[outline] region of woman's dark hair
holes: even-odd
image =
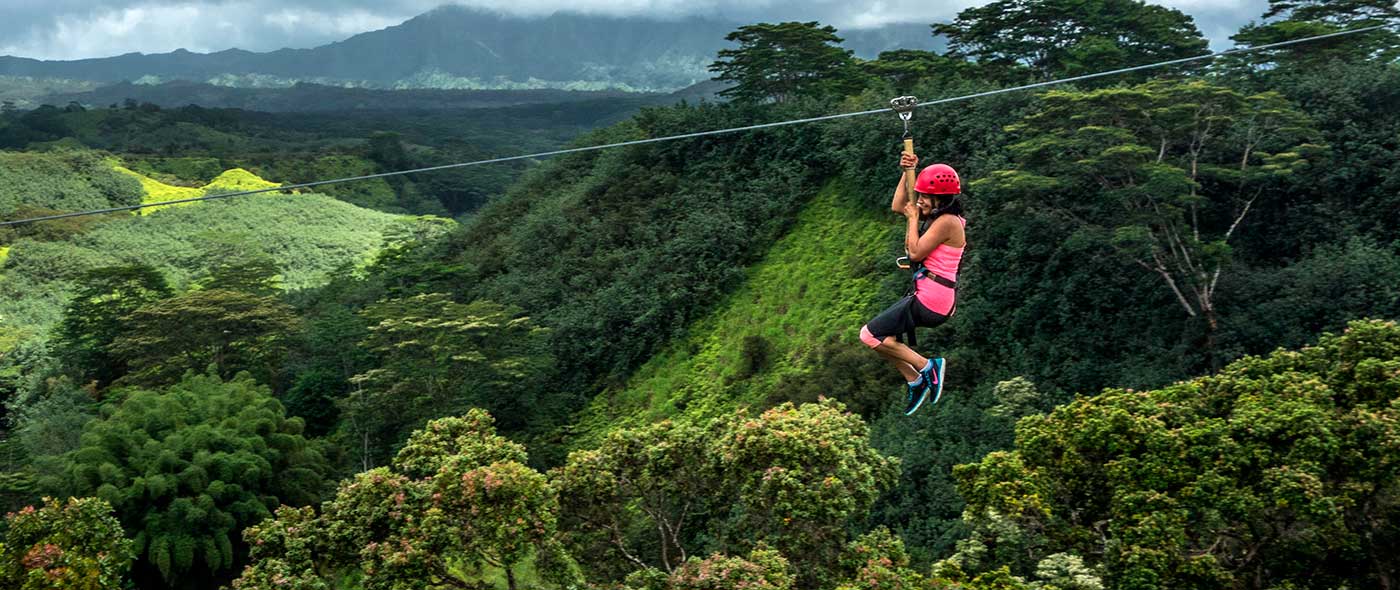
[[[935,209],[935,214],[940,215],[945,213],[960,216],[964,215],[964,207],[960,197],[962,195],[952,195],[951,199],[943,206]]]
[[[944,213],[959,216],[964,215],[964,208],[961,199],[961,195],[951,195],[950,199],[940,207],[936,205],[928,217],[931,221]],[[943,197],[941,195],[921,195],[925,198]]]

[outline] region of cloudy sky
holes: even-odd
[[[115,55],[134,51],[154,53],[183,48],[198,52],[217,51],[234,47],[256,51],[317,46],[362,32],[391,26],[451,0],[0,0],[0,54],[50,59],[72,59]],[[743,22],[790,20],[817,20],[843,28],[869,27],[890,22],[928,23],[948,20],[960,9],[987,1],[979,0],[457,0],[461,3],[516,14],[547,14],[567,6],[586,11],[619,16],[642,14],[669,17],[699,15]],[[1228,35],[1264,12],[1268,0],[1152,0],[1190,13],[1217,50],[1229,46]]]

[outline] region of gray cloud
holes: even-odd
[[[285,47],[312,47],[402,22],[448,0],[0,0],[0,11],[6,22],[0,30],[0,54],[52,59],[74,59],[134,52],[158,53],[182,48],[203,53],[236,47],[260,52]],[[667,18],[697,15],[743,22],[790,20],[816,20],[843,28],[863,28],[895,22],[929,23],[948,20],[960,10],[987,0],[725,0],[465,0],[458,3],[519,15],[545,15],[564,8],[614,16],[643,14]],[[1229,35],[1264,11],[1268,0],[1159,0],[1194,16],[1215,48],[1227,47]]]

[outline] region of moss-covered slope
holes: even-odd
[[[877,305],[879,283],[884,279],[884,254],[890,253],[893,223],[850,199],[839,183],[828,184],[801,213],[796,226],[772,248],[764,260],[748,269],[745,284],[689,329],[687,336],[672,344],[641,367],[624,387],[603,392],[586,410],[581,423],[582,438],[587,440],[609,428],[677,417],[707,417],[745,405],[762,404],[782,382],[811,371],[819,361],[819,349],[833,341],[848,341],[852,347],[859,347],[857,331]]]

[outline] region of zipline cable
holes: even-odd
[[[81,211],[0,222],[0,227],[14,226],[44,221],[128,211],[194,202],[216,200],[272,192],[279,192],[402,175],[413,174],[561,155],[715,135],[892,112],[890,107],[714,130],[535,153],[325,180],[136,205]],[[931,106],[1127,73],[1216,58],[1227,55],[1242,54],[1383,29],[1396,26],[1400,23],[1383,24],[1244,48],[1235,48],[1189,57],[982,92],[922,102],[917,107]]]

